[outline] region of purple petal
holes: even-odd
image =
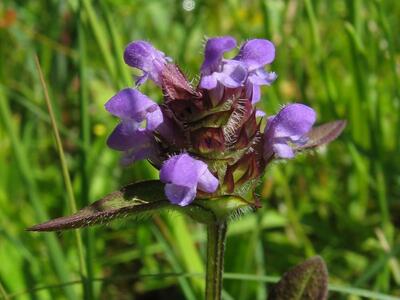
[[[203,162],[199,160],[193,158],[187,154],[179,154],[181,155],[176,155],[167,160],[160,171],[160,180],[166,183],[173,183],[178,185],[187,186],[189,187],[197,184],[199,176],[207,169],[207,165]]]
[[[289,159],[294,157],[294,153],[291,147],[288,145],[284,143],[276,143],[273,145],[273,149],[277,156],[281,158],[284,158]]]
[[[108,101],[105,105],[106,110],[112,114],[123,119],[130,119],[134,120],[139,123],[145,119],[147,114],[157,110],[158,106],[155,102],[135,89],[127,88],[119,92]]]
[[[172,184],[166,184],[165,189],[165,193],[170,202],[181,206],[185,206],[189,204],[195,199],[196,195],[196,188],[183,186]]]
[[[270,85],[276,80],[277,76],[275,72],[267,72],[262,69],[257,69],[249,74],[248,79],[250,82],[256,85]]]
[[[148,159],[154,160],[156,161],[159,155],[159,151],[158,146],[156,142],[152,133],[146,129],[140,128],[135,129],[129,122],[124,121],[117,125],[117,126],[107,140],[107,144],[110,148],[121,151],[125,151],[124,155],[121,161],[122,165],[127,165],[137,160]]]
[[[147,123],[146,128],[147,130],[154,131],[159,128],[162,124],[164,120],[163,115],[161,109],[157,106],[156,110],[147,114]]]
[[[241,86],[245,80],[247,76],[247,71],[244,65],[235,61],[231,60],[230,61],[226,61],[223,66],[222,70],[220,73],[216,73],[218,81],[222,83],[225,87],[231,88],[235,88]]]
[[[246,64],[250,71],[260,68],[270,63],[274,60],[275,56],[275,49],[274,45],[270,41],[263,39],[254,39],[246,42],[241,48],[238,55],[234,59],[239,60]]]
[[[160,180],[166,184],[165,191],[168,198],[172,203],[178,204],[183,206],[188,204],[195,199],[197,187],[206,192],[214,192],[218,186],[218,179],[213,176],[209,171],[207,166],[204,162],[197,160],[186,154],[180,154],[172,157],[165,162],[164,163],[160,171]]]
[[[217,70],[221,62],[224,53],[231,50],[236,47],[236,41],[233,37],[227,36],[223,36],[225,37],[220,37],[208,39],[205,48],[205,59],[201,68],[202,75],[208,75]]]
[[[161,85],[160,74],[164,66],[167,62],[167,59],[164,53],[156,49],[149,43],[145,41],[136,41],[129,44],[126,48],[124,54],[124,59],[125,63],[132,67],[138,68],[144,72],[144,76],[138,79],[137,83],[142,84],[149,76],[156,84]]]
[[[307,140],[306,135],[310,130],[316,119],[316,115],[313,109],[303,104],[290,104],[281,109],[281,111],[276,115],[268,118],[267,125],[264,134],[264,159],[268,160],[274,152],[278,157],[285,158],[291,158],[295,155],[288,143],[297,144],[302,144]]]
[[[124,152],[124,154],[121,159],[120,162],[122,166],[127,166],[132,164],[137,161],[146,159],[150,160],[153,164],[158,165],[162,164],[161,163],[159,156],[158,148],[156,148],[154,143],[154,147],[150,148],[146,148],[132,149],[128,151]]]
[[[214,89],[217,85],[218,83],[217,76],[218,78],[217,73],[212,73],[214,74],[204,76],[201,78],[200,85],[198,85],[202,88],[209,90]]]
[[[110,148],[121,151],[125,151],[134,146],[135,142],[136,133],[138,128],[138,124],[134,122],[125,121],[117,125],[114,130],[110,135],[107,140],[107,144]]]
[[[246,97],[250,99],[252,104],[256,104],[260,100],[261,96],[261,89],[259,85],[253,84],[252,83],[248,81],[247,83],[246,81]]]
[[[305,134],[310,130],[316,119],[316,115],[315,111],[311,108],[305,105],[301,104],[291,104],[284,107],[276,116],[273,120],[271,124],[272,129],[274,132],[274,138],[285,137],[297,137],[301,136]]]
[[[200,83],[200,87],[206,89],[210,90],[216,88],[218,81],[224,86],[230,88],[234,88],[238,87],[242,85],[246,79],[247,75],[247,71],[245,66],[240,62],[232,60],[225,60],[223,63],[221,72],[214,72],[210,75],[203,76]]]
[[[219,183],[218,179],[207,169],[206,169],[204,173],[199,177],[198,185],[198,189],[205,192],[210,193],[215,192],[218,187]]]

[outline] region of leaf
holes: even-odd
[[[347,122],[344,120],[339,120],[331,122],[312,128],[308,135],[308,140],[306,144],[299,146],[294,149],[298,150],[306,149],[310,148],[314,148],[321,145],[329,143],[337,138],[342,132],[346,126]]]
[[[328,275],[326,266],[322,258],[317,256],[309,259],[285,273],[279,282],[273,287],[268,296],[268,300],[326,300],[328,293]]]
[[[58,231],[85,227],[108,222],[116,219],[130,216],[135,217],[140,217],[152,212],[168,208],[185,214],[199,222],[206,223],[230,219],[239,216],[251,208],[250,203],[239,197],[235,196],[223,196],[205,199],[197,199],[190,205],[183,207],[171,204],[167,199],[164,193],[164,184],[158,180],[153,180],[135,183],[128,185],[115,192],[109,194],[103,198],[69,216],[57,218],[31,227],[26,230],[31,231]]]
[[[117,191],[112,193],[84,208],[72,215],[58,218],[33,226],[27,229],[29,231],[57,231],[85,227],[97,224],[105,223],[118,218],[122,218],[129,215],[134,216],[142,216],[146,213],[153,212],[168,207],[173,207],[164,195],[164,184],[157,180],[152,180],[131,184],[124,187]]]

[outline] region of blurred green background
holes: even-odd
[[[333,1],[291,0],[229,1],[126,0],[110,1],[18,1],[2,0],[0,4],[0,298],[11,299],[201,299],[203,280],[205,247],[205,228],[177,214],[162,214],[139,222],[128,219],[83,231],[83,250],[79,252],[74,231],[57,234],[25,232],[25,228],[41,221],[70,213],[67,196],[53,132],[34,60],[35,54],[39,57],[48,86],[65,151],[77,207],[82,207],[127,183],[158,177],[157,172],[145,161],[128,168],[119,167],[119,153],[106,148],[105,141],[118,120],[104,111],[103,104],[120,89],[133,84],[133,71],[123,63],[122,55],[125,45],[135,39],[146,39],[175,60],[191,79],[197,80],[205,36],[232,35],[240,41],[254,37],[271,39],[277,47],[277,56],[271,67],[279,76],[273,86],[265,88],[260,106],[272,115],[282,104],[296,101],[305,103],[317,110],[319,122],[347,118],[348,126],[339,139],[317,153],[298,156],[295,160],[269,166],[259,190],[263,207],[256,213],[250,214],[231,224],[228,234],[225,268],[224,299],[266,299],[269,276],[279,276],[290,267],[315,254],[319,254],[327,261],[333,290],[330,299],[361,299],[361,293],[372,299],[387,299],[372,292],[400,296],[400,110],[399,85],[400,43],[398,31],[400,27],[400,1],[337,0]],[[83,296],[80,272],[79,253],[87,267],[86,285],[89,292]],[[163,95],[151,82],[140,89],[159,102]]]

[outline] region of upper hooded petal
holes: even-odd
[[[271,41],[263,39],[252,39],[243,44],[240,49],[239,54],[234,59],[244,62],[246,64],[250,71],[261,68],[267,64],[269,64],[274,60],[275,56],[275,47]]]
[[[159,109],[157,104],[149,98],[135,89],[127,88],[119,92],[108,101],[105,105],[106,110],[112,114],[123,119],[130,119],[140,123],[145,119],[147,114]]]
[[[155,48],[148,42],[139,40],[131,43],[127,46],[124,52],[124,59],[125,63],[132,67],[137,68],[141,70],[146,74],[138,80],[137,84],[143,83],[148,76],[157,84],[161,85],[160,79],[160,75],[162,70],[168,59],[163,52],[160,51]]]
[[[208,75],[217,70],[221,62],[224,53],[231,50],[236,47],[236,41],[233,37],[227,36],[219,37],[208,39],[205,48],[205,58],[203,63],[201,67],[201,71],[202,75]]]
[[[311,108],[305,105],[301,104],[291,104],[285,106],[273,119],[270,125],[270,129],[273,130],[273,134],[274,138],[287,137],[299,137],[307,133],[312,127],[316,119],[316,115],[315,111]]]

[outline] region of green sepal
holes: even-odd
[[[197,199],[187,206],[183,207],[179,207],[178,210],[186,214],[198,222],[207,224],[223,222],[239,216],[250,209],[254,207],[252,204],[240,197],[236,196],[228,195],[205,199]]]

